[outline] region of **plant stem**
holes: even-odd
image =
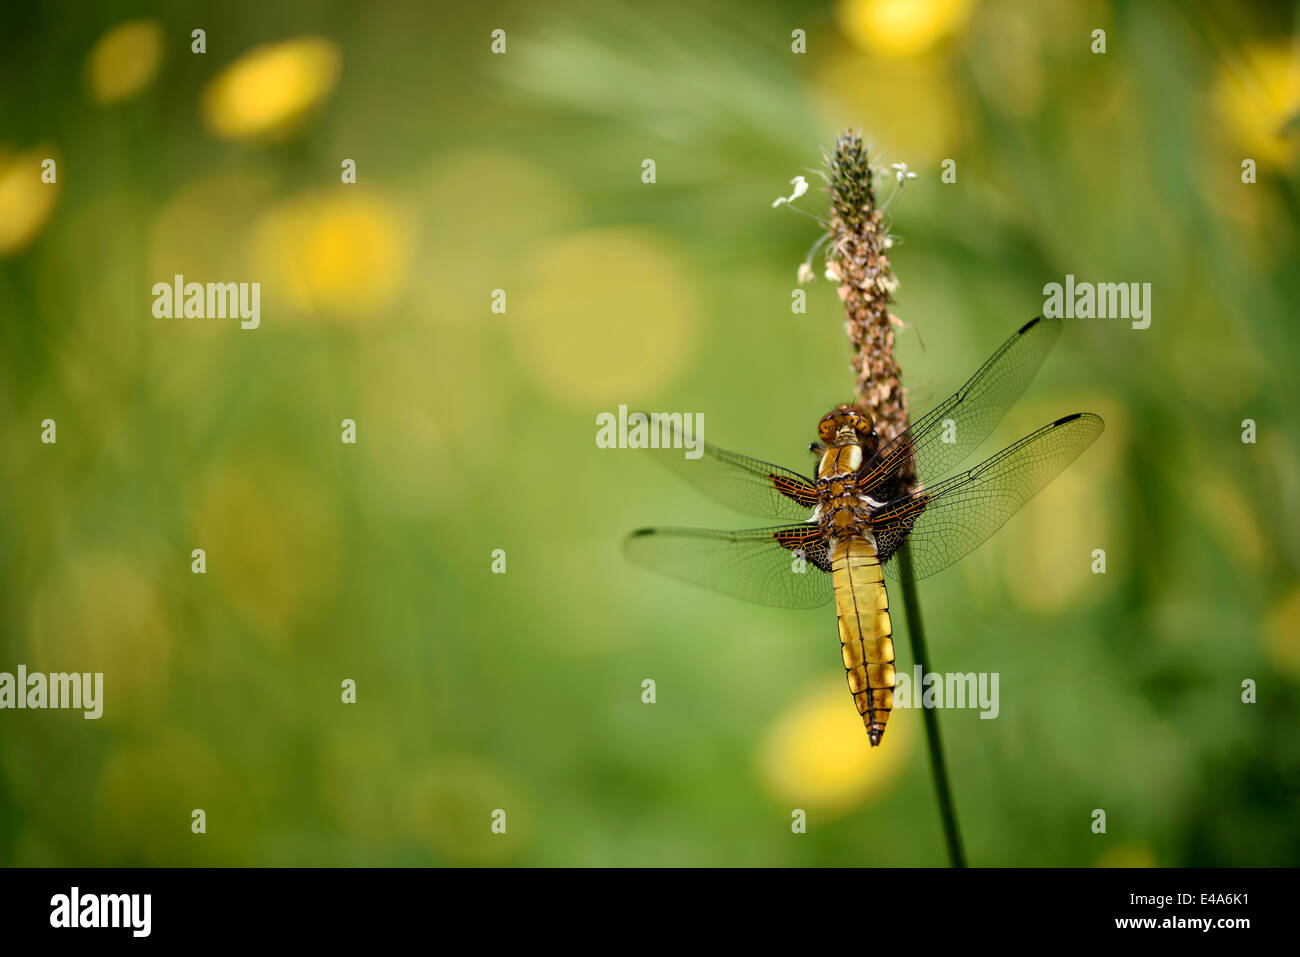
[[[932,775],[941,817],[950,865],[955,868],[962,868],[966,866],[945,764],[936,709],[922,707]],[[909,546],[905,543],[898,554],[903,604],[914,661],[920,667],[923,676],[928,673],[928,654],[918,595],[915,582],[911,579],[912,563]],[[922,693],[919,687],[915,693]]]

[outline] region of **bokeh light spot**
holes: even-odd
[[[821,682],[789,706],[765,736],[758,753],[758,774],[766,789],[776,800],[806,809],[815,808],[826,814],[845,813],[868,797],[892,787],[911,747],[914,734],[913,717],[909,709],[895,709],[891,714],[885,735],[879,746],[872,748],[844,679]]]
[[[413,278],[424,313],[439,322],[480,324],[488,309],[487,291],[509,285],[502,275],[514,275],[531,249],[569,231],[578,206],[572,184],[550,174],[547,170],[521,156],[498,150],[466,149],[441,157],[420,175],[417,201],[427,212],[419,265]]]
[[[685,364],[696,318],[694,298],[683,261],[665,241],[638,228],[586,230],[555,241],[533,258],[530,271],[537,284],[526,295],[516,323],[519,360],[553,395],[574,404],[629,402],[666,384]]]
[[[1292,45],[1255,44],[1246,48],[1241,55],[1221,67],[1212,92],[1213,102],[1224,122],[1224,127],[1240,149],[1264,167],[1277,169],[1289,166],[1295,156],[1300,134],[1297,130],[1297,119],[1300,115],[1300,59]]]
[[[58,159],[50,149],[35,149],[15,154],[0,146],[0,257],[23,249],[40,231],[49,217],[59,193],[60,187],[57,177]],[[42,162],[47,158],[55,160],[56,180],[52,183],[42,182]]]
[[[341,56],[338,46],[329,39],[310,36],[258,47],[246,53],[223,71],[204,90],[201,105],[203,119],[210,130],[221,138],[236,139],[263,137],[273,139],[295,131],[309,113],[332,93],[340,74]]]
[[[835,9],[836,19],[843,33],[853,42],[866,50],[895,57],[914,56],[929,49],[964,26],[971,9],[970,0],[840,0]]]
[[[284,295],[297,314],[339,319],[373,319],[391,305],[404,286],[408,274],[411,251],[410,229],[392,204],[371,193],[348,190],[345,194],[325,193],[298,198],[274,208],[255,230],[253,270],[268,272],[268,296]]]
[[[918,167],[950,156],[967,137],[970,111],[965,87],[952,81],[948,65],[936,56],[896,61],[882,67],[880,59],[853,49],[840,49],[817,64],[816,90],[819,112],[825,125],[830,129],[849,124],[869,131],[869,143],[882,149],[887,162],[899,160]]]
[[[164,34],[162,26],[156,20],[142,19],[124,23],[110,30],[99,39],[89,53],[86,64],[87,81],[92,97],[100,103],[109,104],[127,99],[139,93],[153,80],[158,71],[164,51]]]

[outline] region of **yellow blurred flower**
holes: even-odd
[[[1300,587],[1296,587],[1269,611],[1265,623],[1264,634],[1265,652],[1275,666],[1296,678],[1300,678]]]
[[[757,760],[759,778],[773,798],[794,808],[819,811],[822,819],[841,815],[871,796],[894,786],[915,735],[912,709],[894,709],[881,744],[873,749],[843,677],[821,682],[788,707],[760,744]]]
[[[947,63],[936,55],[892,62],[882,68],[879,58],[852,48],[842,48],[818,60],[815,86],[818,111],[828,129],[848,125],[869,131],[869,140],[873,147],[884,147],[886,161],[905,160],[914,168],[935,165],[958,149],[968,134],[967,87],[953,81]]]
[[[1212,94],[1214,103],[1236,145],[1245,152],[1243,158],[1254,158],[1262,168],[1287,168],[1294,159],[1300,136],[1296,121],[1300,114],[1300,58],[1295,47],[1288,44],[1257,43],[1246,48],[1240,57],[1226,63],[1220,69]]]
[[[340,187],[336,190],[295,199],[272,209],[254,231],[254,270],[267,269],[268,295],[284,294],[299,313],[329,317],[373,319],[389,306],[404,287],[408,275],[412,241],[408,224],[391,203],[358,187]]]
[[[0,146],[0,256],[11,254],[25,247],[41,229],[48,218],[61,189],[57,181],[49,183],[43,181],[43,162],[46,158],[55,160],[57,173],[58,158],[50,148],[38,148],[15,154]]]
[[[520,366],[535,375],[555,396],[577,405],[634,401],[663,386],[685,366],[696,319],[694,296],[682,258],[664,240],[638,228],[606,228],[579,232],[543,246],[530,264],[536,283],[523,297],[521,306],[508,305],[515,335]]]
[[[111,29],[99,39],[89,53],[86,63],[86,78],[92,97],[100,103],[109,104],[129,98],[144,89],[156,76],[164,51],[164,32],[160,23],[154,20],[140,19],[121,24]]]
[[[1157,861],[1152,850],[1143,843],[1124,843],[1116,846],[1103,852],[1097,860],[1095,866],[1106,868],[1153,868],[1157,866]]]
[[[210,130],[220,137],[234,139],[262,137],[276,138],[296,130],[305,116],[331,94],[338,80],[342,58],[337,43],[322,37],[308,36],[251,49],[219,74],[204,90],[201,105],[202,116]]]
[[[971,0],[839,0],[835,8],[835,16],[841,30],[852,42],[866,50],[894,57],[914,56],[927,50],[965,25],[971,10]]]

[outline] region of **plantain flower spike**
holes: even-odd
[[[906,395],[901,383],[901,371],[894,357],[894,326],[902,324],[888,311],[897,285],[886,251],[892,246],[883,211],[876,203],[875,178],[883,172],[885,180],[896,179],[898,189],[914,175],[902,164],[895,164],[888,172],[874,169],[867,148],[858,134],[849,129],[838,136],[832,153],[825,156],[830,202],[827,256],[827,278],[839,283],[838,291],[846,312],[846,331],[854,349],[853,366],[856,378],[856,404],[871,415],[883,443],[905,430],[909,422]]]

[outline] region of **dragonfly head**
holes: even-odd
[[[853,405],[842,404],[823,416],[819,423],[818,430],[819,437],[826,445],[840,447],[852,444],[869,446],[873,444],[876,436],[870,416]]]

